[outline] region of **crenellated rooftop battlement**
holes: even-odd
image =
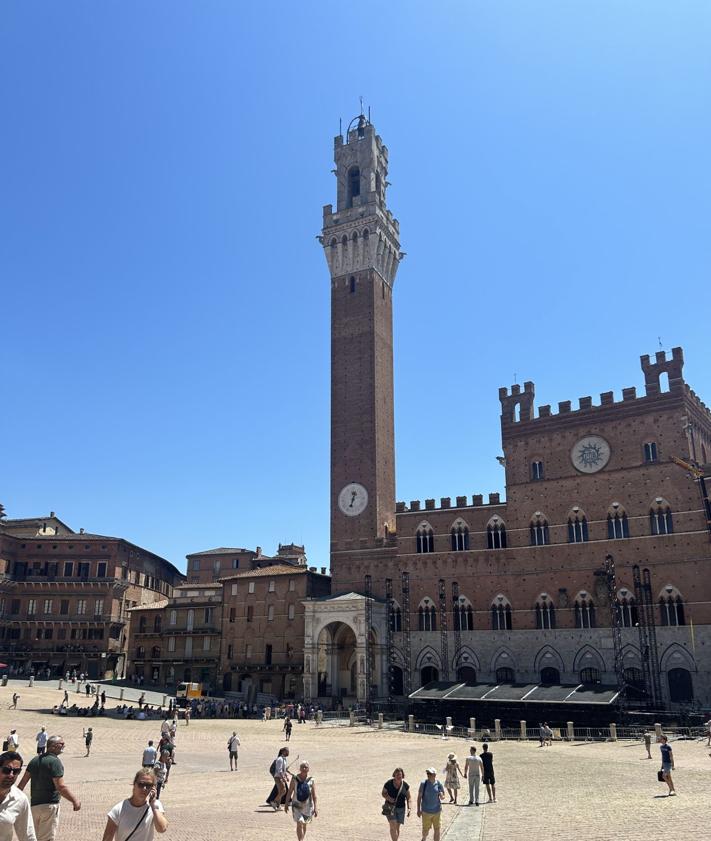
[[[484,503],[484,496],[481,494],[474,494],[469,502],[469,496],[457,496],[453,505],[451,497],[440,498],[440,503],[438,507],[434,498],[426,499],[423,508],[420,500],[410,500],[409,505],[402,501],[396,503],[396,514],[430,511],[454,510],[462,508],[493,506],[507,504],[501,500],[500,492],[493,492],[488,494],[488,501]]]
[[[656,352],[653,362],[648,354],[640,357],[640,362],[645,381],[645,394],[638,397],[636,387],[622,388],[622,400],[616,402],[613,391],[601,392],[599,404],[594,404],[591,396],[579,397],[577,408],[573,408],[571,400],[559,401],[556,413],[549,404],[540,406],[536,417],[534,404],[535,390],[534,382],[526,381],[522,390],[520,385],[512,385],[510,390],[505,387],[499,388],[499,398],[501,405],[501,427],[547,418],[570,414],[579,415],[588,411],[596,411],[603,407],[628,405],[635,401],[666,394],[685,394],[696,402],[698,408],[707,413],[710,411],[705,405],[685,383],[682,375],[684,360],[682,347],[672,348],[670,355],[663,351]],[[661,379],[666,376],[668,380],[668,389],[662,389]]]

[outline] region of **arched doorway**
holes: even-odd
[[[403,695],[404,689],[404,681],[403,670],[398,666],[391,666],[391,672],[392,676],[391,689],[393,695],[398,696]]]
[[[471,666],[460,666],[457,671],[457,680],[469,683],[476,683],[476,670]]]
[[[363,656],[358,654],[356,635],[351,627],[341,622],[333,622],[323,628],[319,634],[317,655],[318,693],[319,698],[331,698],[334,704],[352,702],[357,699],[359,677],[365,673],[365,662]]]
[[[439,681],[439,673],[437,668],[433,666],[426,666],[421,669],[420,677],[422,686],[424,686],[429,683],[435,681]]]
[[[541,670],[540,679],[541,684],[550,685],[555,685],[560,684],[560,673],[558,669],[553,667],[546,667]]]
[[[691,674],[687,669],[681,668],[675,668],[668,671],[668,681],[670,697],[670,701],[674,703],[687,703],[693,701],[693,687]]]
[[[223,687],[223,691],[231,691],[232,687],[232,672],[226,672],[223,677],[223,682],[222,680]]]

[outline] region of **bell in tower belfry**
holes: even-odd
[[[369,120],[362,113],[351,121],[345,136],[337,136],[334,141],[337,187],[336,207],[324,206],[322,242],[331,277],[331,509],[332,573],[337,576],[345,548],[371,546],[387,539],[395,532],[395,502],[392,339],[392,293],[394,280],[402,255],[399,244],[399,225],[386,205],[388,151]]]

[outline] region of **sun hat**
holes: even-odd
[[[435,776],[437,772],[435,768],[431,767],[430,767],[426,769],[426,774],[435,774]]]

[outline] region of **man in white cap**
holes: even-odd
[[[422,820],[422,841],[426,839],[432,827],[434,831],[434,841],[440,841],[441,813],[442,808],[441,803],[445,795],[444,787],[436,778],[437,770],[433,767],[428,767],[426,771],[426,779],[420,783],[417,801],[417,814]]]

